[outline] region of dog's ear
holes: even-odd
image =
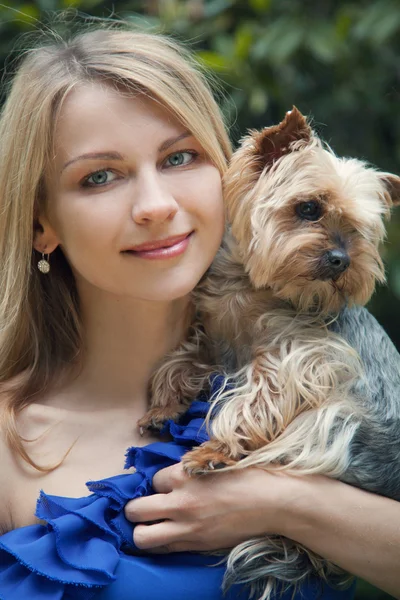
[[[389,173],[382,173],[381,178],[386,188],[387,192],[385,195],[387,203],[389,208],[392,206],[400,206],[400,177]]]
[[[313,135],[312,130],[306,119],[294,105],[292,110],[286,113],[284,120],[277,125],[264,128],[263,130],[254,133],[254,151],[263,167],[271,165],[282,156],[293,151],[293,143],[299,141],[310,142]]]

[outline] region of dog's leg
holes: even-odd
[[[188,474],[192,476],[205,474],[213,470],[233,465],[242,458],[267,445],[277,436],[282,429],[283,421],[279,404],[281,400],[276,387],[276,358],[263,349],[255,352],[255,357],[250,365],[241,370],[236,379],[238,382],[235,388],[227,387],[216,401],[215,415],[212,421],[212,439],[186,454],[182,460],[184,468]]]
[[[181,347],[168,355],[151,380],[151,409],[137,422],[141,432],[150,431],[160,431],[168,419],[176,420],[184,412],[190,404],[207,386],[210,374],[215,370],[209,363],[196,342],[185,342]]]
[[[213,471],[235,464],[237,461],[228,454],[229,451],[226,444],[221,443],[217,440],[211,440],[204,443],[200,446],[189,452],[183,457],[182,464],[185,471],[189,476],[197,476],[204,475]]]
[[[268,344],[266,332],[262,333],[252,348],[252,362],[235,375],[236,386],[226,391],[216,400],[215,415],[212,421],[212,439],[184,456],[184,467],[190,475],[202,475],[214,469],[230,466],[244,459],[247,464],[255,452],[260,459],[263,448],[268,459],[271,443],[274,449],[277,441],[296,418],[305,413],[314,419],[315,411],[322,406],[333,406],[330,412],[331,426],[340,427],[342,412],[345,423],[353,408],[348,394],[353,380],[353,371],[350,358],[342,353],[342,349],[335,337],[324,337],[322,353],[318,335],[314,338],[308,332],[305,340],[293,340],[291,332],[274,339],[273,344]],[[287,455],[282,441],[282,455],[278,456],[271,447],[271,454],[278,463],[291,461],[290,455],[297,456],[305,442],[300,439],[300,429],[298,434],[290,437],[297,440]],[[321,459],[313,448],[309,458],[310,463],[316,461],[315,468]],[[344,410],[340,396],[348,399],[349,411]],[[314,435],[323,439],[324,430]],[[350,425],[349,430],[353,431],[353,419]]]

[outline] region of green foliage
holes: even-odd
[[[304,113],[313,115],[316,128],[338,153],[366,159],[385,171],[400,172],[400,61],[400,0],[217,0],[116,0],[113,4],[98,0],[42,0],[19,2],[8,0],[12,9],[0,4],[0,66],[13,48],[15,37],[19,34],[37,28],[50,12],[73,7],[94,16],[116,16],[139,22],[144,26],[160,25],[162,30],[188,42],[201,60],[223,83],[225,94],[218,93],[230,126],[234,142],[250,127],[260,127],[280,121],[286,111],[295,103]],[[400,214],[396,212],[389,227],[388,241],[383,250],[389,285],[378,290],[369,307],[400,348],[400,262],[398,258],[400,247]],[[357,600],[382,600],[389,597],[360,581]]]

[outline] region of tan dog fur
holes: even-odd
[[[250,132],[234,155],[224,181],[225,199],[230,226],[215,261],[193,294],[197,317],[192,326],[189,339],[167,357],[153,377],[151,410],[139,423],[142,428],[160,428],[166,419],[178,417],[207,384],[210,374],[218,370],[226,373],[227,386],[213,400],[212,439],[184,456],[183,463],[189,475],[204,474],[215,468],[231,469],[251,466],[308,473],[319,473],[342,479],[349,468],[351,442],[363,418],[363,407],[354,393],[355,382],[362,377],[363,369],[356,351],[340,336],[330,330],[329,325],[344,306],[367,303],[378,281],[384,281],[384,271],[378,248],[385,235],[383,221],[400,195],[400,178],[387,173],[381,173],[358,160],[337,157],[312,130],[306,118],[294,107],[280,125]],[[242,569],[240,581],[250,582],[263,600],[270,599],[278,580],[294,585],[315,570],[322,578],[342,583],[348,580],[341,570],[285,538],[269,537],[242,544],[231,552],[228,562],[227,583],[234,581],[233,571]],[[263,581],[259,571],[251,572],[251,556],[261,553],[270,561]],[[282,556],[299,565],[291,574],[285,574]],[[309,210],[317,210],[317,218],[309,221]]]

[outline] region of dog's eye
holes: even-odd
[[[303,219],[311,221],[315,221],[319,219],[321,215],[322,211],[322,207],[320,203],[316,201],[310,201],[306,202],[299,203],[296,207],[296,212],[299,217]]]

